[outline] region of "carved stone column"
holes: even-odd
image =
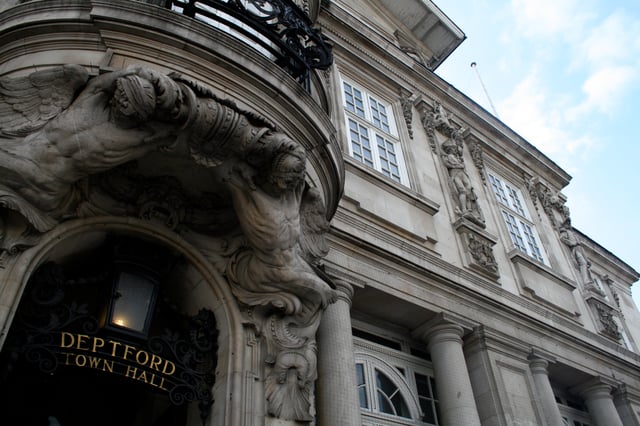
[[[549,360],[544,358],[534,351],[529,357],[530,367],[533,377],[538,397],[542,407],[546,421],[548,425],[562,425],[562,420],[561,416],[548,376],[548,370]]]
[[[435,380],[443,426],[480,426],[480,421],[464,356],[462,344],[463,328],[459,325],[443,321],[438,321],[422,333],[422,337],[427,343],[433,364]]]
[[[612,394],[611,394],[614,384],[601,378],[596,378],[575,389],[575,391],[584,399],[592,420],[595,426],[623,426],[622,422],[614,403]]]
[[[341,281],[335,281],[339,293],[338,300],[327,308],[323,315],[317,335],[318,347],[318,376],[316,393],[318,418],[320,426],[332,426],[336,425],[357,426],[361,424],[359,402],[355,372],[355,363],[351,327],[350,309],[353,289],[348,283]]]

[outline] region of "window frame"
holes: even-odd
[[[366,87],[340,75],[340,89],[347,147],[349,157],[361,164],[382,174],[386,178],[404,186],[410,187],[409,178],[402,144],[400,136],[396,111],[393,104]],[[356,97],[353,92],[359,92],[360,98]],[[349,86],[351,90],[347,90],[345,86]],[[370,157],[364,152],[370,152]],[[360,147],[357,151],[355,146]]]
[[[366,382],[358,387],[364,387],[368,403],[367,407],[360,406],[363,417],[363,425],[370,421],[374,424],[434,426],[442,425],[438,406],[439,402],[435,388],[435,381],[431,363],[408,353],[381,346],[368,340],[354,336],[355,356],[356,365],[362,364],[365,381]],[[410,413],[410,418],[390,414],[380,410],[377,399],[377,391],[375,371],[378,370],[392,380],[404,398]],[[420,401],[423,396],[418,393],[416,374],[424,376],[430,379],[429,388],[430,394],[427,398],[431,407],[436,423],[429,423],[422,420],[425,416]]]
[[[501,220],[505,227],[511,243],[511,247],[521,253],[525,254],[528,258],[533,259],[547,266],[550,266],[547,254],[535,224],[527,206],[526,201],[520,188],[509,181],[499,174],[489,170],[487,172],[490,189],[499,207],[500,211]]]

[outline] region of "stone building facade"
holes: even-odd
[[[631,298],[631,287],[640,274],[574,227],[562,191],[571,177],[529,143],[433,72],[464,39],[464,34],[431,0],[147,0],[11,0],[0,5],[0,410],[1,424],[162,426],[231,425],[503,425],[640,426],[640,315]]]

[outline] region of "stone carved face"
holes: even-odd
[[[120,122],[124,123],[129,122],[142,122],[147,120],[155,110],[156,102],[155,88],[151,82],[136,75],[130,75],[116,80],[116,88],[111,103],[111,110],[115,119]]]
[[[305,160],[294,153],[283,153],[278,156],[274,162],[272,168],[269,181],[274,188],[284,192],[285,191],[295,188],[300,182],[304,180],[305,168]]]

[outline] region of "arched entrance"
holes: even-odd
[[[144,239],[110,233],[98,233],[69,252],[39,266],[29,279],[1,354],[0,405],[6,424],[56,426],[112,425],[127,426],[192,426],[206,423],[213,401],[212,390],[216,370],[218,330],[213,312],[203,308],[195,314],[189,312],[180,274],[185,272],[184,261],[178,253]]]

